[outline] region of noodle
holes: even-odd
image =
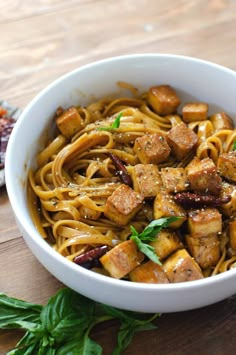
[[[138,94],[138,90],[131,85],[123,82],[118,82],[119,87],[129,91],[134,97],[104,98],[85,107],[78,106],[75,110],[80,118],[80,127],[71,135],[63,134],[58,124],[57,132],[53,139],[46,144],[44,150],[37,155],[37,169],[29,171],[28,197],[29,207],[33,222],[43,238],[47,240],[57,252],[73,262],[77,256],[82,255],[96,247],[106,245],[110,250],[128,240],[131,234],[130,224],[140,233],[155,216],[153,202],[155,196],[144,198],[143,207],[137,211],[128,223],[117,223],[106,215],[106,203],[119,187],[123,186],[123,182],[117,174],[117,167],[110,155],[114,156],[126,167],[127,173],[133,177],[133,172],[136,166],[143,164],[135,146],[136,142],[144,136],[160,135],[168,140],[169,131],[183,123],[183,117],[174,109],[172,113],[162,114],[158,113],[149,102],[149,93]],[[214,125],[214,121],[207,117],[196,121],[186,122],[186,127],[192,131],[198,138],[195,148],[190,150],[181,158],[177,159],[173,149],[166,159],[156,164],[160,173],[164,168],[186,169],[196,157],[200,160],[211,159],[217,167],[220,154],[231,152],[234,148],[234,143],[236,139],[236,129],[225,127],[219,130]],[[235,267],[236,256],[230,256],[228,251],[231,247],[228,232],[228,224],[236,212],[234,183],[222,177],[223,181],[231,186],[227,189],[233,198],[218,209],[222,213],[223,223],[223,231],[217,237],[221,246],[218,261],[205,267],[201,266],[205,278]],[[185,224],[178,228],[177,236],[182,235],[180,244],[191,254],[191,250],[184,239],[184,235],[186,228]],[[67,109],[59,108],[57,112],[57,118],[67,114]],[[102,273],[107,273],[100,264],[92,267]],[[112,128],[119,115],[120,121],[116,128]],[[188,216],[188,212],[184,211],[184,216]]]

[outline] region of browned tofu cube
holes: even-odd
[[[160,283],[169,283],[167,276],[166,276],[164,271],[161,266],[151,261],[142,264],[138,266],[130,272],[129,276],[131,281],[135,282],[146,283],[155,283],[153,284]]]
[[[145,197],[154,197],[160,189],[162,185],[162,182],[160,174],[156,165],[152,164],[138,164],[133,167],[132,171],[132,175],[133,185],[134,190],[140,193]]]
[[[197,144],[198,140],[198,137],[183,121],[172,128],[171,129],[167,134],[167,141],[170,147],[171,147],[172,153],[178,160],[182,160],[189,153],[194,150]]]
[[[219,209],[213,208],[205,208],[205,209],[198,210],[200,209],[190,211],[188,217],[188,224],[189,232],[191,236],[197,238],[202,237],[206,237],[212,235],[217,235],[217,234],[222,232],[222,216],[218,210]]]
[[[199,266],[196,262],[189,254],[185,249],[182,249],[177,251],[173,254],[167,258],[163,265],[163,268],[169,280],[169,282],[174,283],[190,281],[201,279],[203,278],[203,275],[201,270]]]
[[[109,251],[99,259],[106,271],[114,278],[120,279],[129,273],[144,260],[144,255],[138,251],[135,242],[131,240],[127,241],[123,242],[115,247]]]
[[[231,197],[230,201],[220,206],[219,207],[220,212],[225,216],[229,217],[233,217],[236,218],[236,185],[234,185],[224,181],[222,184],[222,190],[221,188],[220,198],[226,198],[229,196]]]
[[[209,106],[205,103],[188,103],[184,105],[182,109],[182,113],[183,121],[187,123],[195,121],[202,121],[207,119],[208,107]]]
[[[184,209],[174,201],[172,195],[168,194],[166,190],[162,190],[157,193],[157,194],[155,199],[153,208],[154,218],[157,219],[164,217],[169,217],[173,216],[180,217],[178,220],[170,224],[170,227],[175,229],[180,227],[186,219],[186,213]]]
[[[66,110],[56,119],[56,123],[58,128],[63,135],[67,138],[71,137],[81,129],[83,125],[81,117],[75,107],[70,107],[70,108]]]
[[[170,193],[175,193],[184,191],[188,189],[189,185],[187,173],[185,169],[183,168],[174,168],[169,167],[165,168],[161,168],[161,176],[164,188]]]
[[[162,260],[166,258],[171,254],[177,250],[183,248],[183,245],[176,233],[174,231],[166,230],[161,230],[157,235],[155,240],[149,243],[155,250],[156,254],[159,256],[160,260]]]
[[[109,196],[105,204],[104,213],[106,217],[120,225],[127,225],[128,223],[139,210],[142,206],[143,202],[143,196],[135,191],[131,188],[124,184],[122,184],[115,190],[111,196]]]
[[[236,220],[234,220],[229,223],[229,237],[230,245],[232,249],[236,250]]]
[[[148,92],[148,96],[147,98],[148,102],[155,112],[160,115],[166,115],[174,113],[177,109],[180,103],[180,101],[175,91],[171,86],[167,85],[161,85],[159,86],[151,87]]]
[[[219,159],[218,157],[218,162],[217,166],[220,174],[222,176],[228,180],[235,182],[236,182],[236,151],[231,151],[229,152],[220,154]]]
[[[199,238],[195,238],[189,235],[185,237],[188,249],[190,253],[202,269],[206,269],[206,268],[215,266],[219,260],[220,258],[220,244],[217,236],[215,235]]]
[[[234,129],[234,124],[232,119],[224,112],[220,112],[215,114],[210,117],[210,121],[211,121],[215,131],[217,131],[225,129]]]
[[[201,160],[195,157],[189,164],[186,168],[190,185],[190,188],[196,192],[208,193],[214,195],[218,196],[222,187],[222,182],[221,178],[218,173],[217,168],[214,163],[212,159],[208,158],[205,158]]]
[[[168,144],[164,135],[160,133],[156,133],[149,135],[145,135],[136,139],[135,142],[134,147],[134,151],[137,155],[141,163],[146,164],[157,164],[165,161],[168,159],[170,152],[170,148]]]

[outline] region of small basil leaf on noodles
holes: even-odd
[[[114,121],[111,125],[112,126],[108,126],[96,128],[99,130],[103,130],[106,131],[113,130],[119,128],[120,124],[120,120],[122,116],[122,112],[120,113],[119,113],[117,117],[116,117]]]
[[[161,266],[162,264],[159,258],[155,252],[155,250],[153,247],[148,244],[141,241],[138,236],[131,236],[131,238],[136,244],[139,250],[151,260],[155,263],[160,265]]]
[[[153,247],[147,244],[149,242],[156,240],[158,234],[161,230],[162,228],[166,228],[172,223],[182,217],[178,217],[172,216],[174,217],[159,218],[161,219],[154,220],[140,233],[132,226],[130,226],[131,231],[132,233],[130,239],[132,239],[136,244],[139,250],[144,254],[151,260],[156,263],[160,265],[162,265]]]
[[[236,138],[233,143],[233,145],[232,150],[235,151],[236,149]]]
[[[166,228],[172,223],[176,221],[182,217],[171,216],[173,217],[170,217],[162,218],[155,220],[151,221],[149,225],[139,234],[139,238],[141,238],[141,240],[153,241],[158,233],[164,228]]]
[[[131,225],[130,227],[132,234],[132,236],[139,236],[139,234],[137,230]]]

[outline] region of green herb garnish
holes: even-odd
[[[121,114],[120,112],[114,121],[111,125],[112,126],[109,126],[99,127],[98,130],[111,131],[120,127],[120,120],[122,116],[122,111]]]
[[[17,343],[15,349],[7,353],[9,355],[29,355],[33,354],[48,355],[62,355],[66,354],[75,355],[102,355],[102,348],[97,342],[90,338],[90,332],[95,325],[114,319],[120,321],[120,326],[117,336],[117,344],[112,355],[119,355],[122,351],[126,349],[131,342],[135,332],[139,331],[155,329],[157,327],[151,322],[160,315],[158,314],[145,316],[144,314],[140,313],[119,310],[115,308],[98,303],[83,296],[68,288],[63,288],[56,295],[50,298],[48,304],[44,306],[32,304],[24,301],[9,297],[0,292],[0,328],[5,329],[13,329],[20,328],[26,330],[26,332],[22,339]]]
[[[173,222],[179,219],[181,217],[176,217],[172,216],[174,217],[161,218],[153,221],[140,233],[132,226],[130,226],[131,231],[132,233],[130,239],[132,239],[136,244],[139,250],[144,254],[151,260],[156,263],[160,265],[162,265],[157,254],[155,253],[155,249],[147,243],[156,240],[156,235],[160,232],[162,228],[166,228],[167,227]]]
[[[233,143],[233,145],[232,150],[235,151],[236,149],[236,138]]]

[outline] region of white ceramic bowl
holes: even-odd
[[[44,89],[27,107],[19,119],[14,129],[9,142],[6,161],[6,183],[11,204],[20,230],[26,242],[34,254],[49,272],[69,287],[94,300],[124,309],[147,312],[170,312],[188,310],[211,304],[230,296],[236,293],[236,269],[207,279],[183,283],[162,285],[134,283],[115,279],[94,273],[68,261],[51,248],[41,237],[32,223],[27,206],[26,195],[25,191],[28,169],[34,163],[34,159],[42,133],[48,125],[54,112],[58,106],[69,106],[73,104],[85,104],[90,101],[92,97],[101,97],[117,90],[116,81],[126,81],[144,90],[153,85],[162,84],[169,84],[176,88],[183,102],[192,98],[209,103],[213,112],[220,108],[236,118],[235,92],[236,84],[236,72],[215,64],[192,58],[173,55],[143,54],[123,56],[107,59],[81,67],[60,78]]]

